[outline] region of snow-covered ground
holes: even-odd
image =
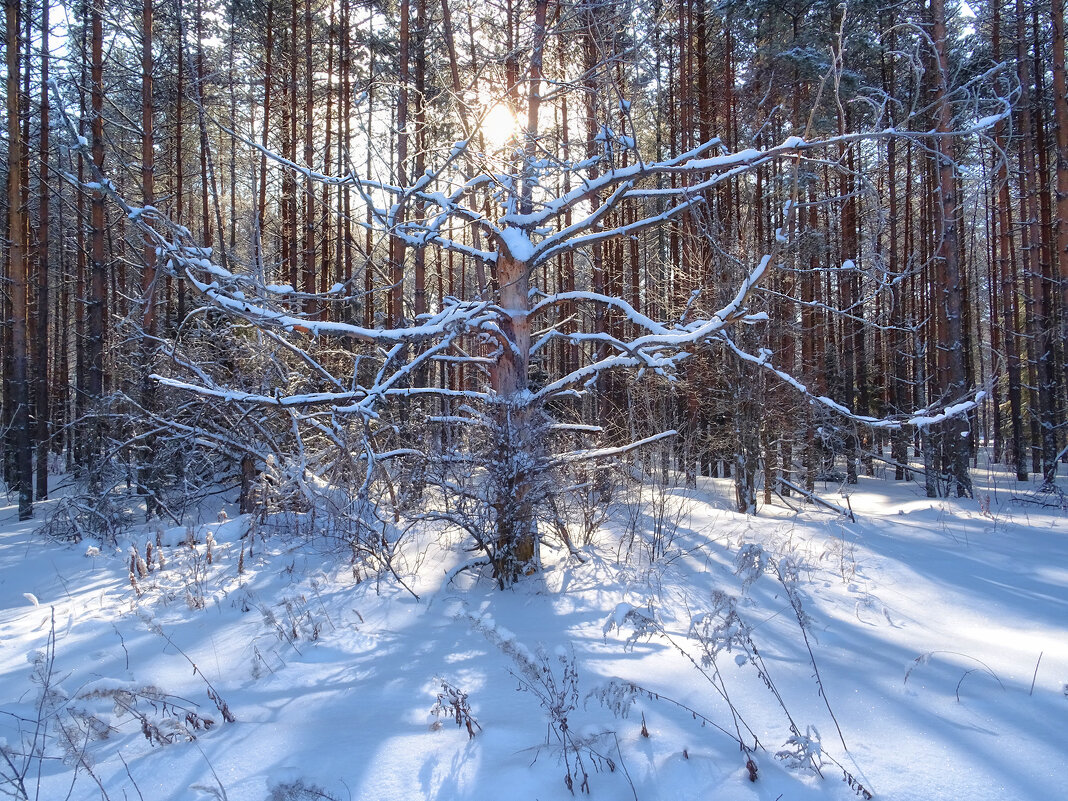
[[[248,518],[194,524],[192,547],[183,528],[164,531],[160,569],[155,527],[133,529],[117,550],[97,543],[57,544],[32,533],[34,523],[18,523],[11,498],[0,512],[0,744],[0,791],[13,792],[17,772],[29,798],[198,799],[261,801],[284,799],[558,799],[588,791],[593,798],[816,800],[866,797],[931,801],[1064,798],[1068,777],[1068,514],[998,472],[977,472],[978,501],[928,500],[917,485],[865,478],[849,495],[856,523],[826,512],[768,507],[752,518],[729,511],[729,483],[705,479],[697,491],[671,489],[663,515],[618,498],[609,523],[578,559],[546,550],[544,572],[503,593],[462,566],[456,534],[414,531],[398,570],[415,595],[392,578],[367,576],[324,542],[258,533],[248,554]],[[143,555],[152,540],[154,569],[130,584],[130,548]],[[651,559],[650,533],[666,522],[664,555]],[[836,487],[825,497],[845,504]]]

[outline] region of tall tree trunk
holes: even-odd
[[[298,72],[297,68],[298,54],[297,40],[299,28],[298,5],[297,0],[291,0],[289,7],[289,29],[286,36],[284,52],[288,62],[288,80],[283,80],[283,96],[281,121],[283,129],[282,149],[284,157],[293,162],[297,162],[297,94]],[[282,280],[287,282],[295,291],[300,289],[299,249],[297,181],[291,170],[282,170]]]
[[[1053,99],[1056,136],[1056,256],[1055,260],[1060,284],[1060,313],[1062,365],[1061,388],[1068,392],[1068,307],[1068,82],[1066,76],[1065,0],[1052,0],[1053,40]]]
[[[304,27],[305,83],[304,92],[303,127],[304,144],[303,157],[304,165],[309,169],[314,169],[313,114],[314,77],[312,54],[312,23],[311,0],[305,0],[303,17]],[[315,183],[305,179],[303,197],[302,291],[313,296],[317,291],[316,273],[315,217],[316,213]],[[304,313],[313,318],[318,312],[317,305],[313,299],[309,298],[304,302]]]
[[[228,170],[229,176],[228,233],[227,252],[234,255],[237,245],[237,137],[229,137],[229,159]],[[237,93],[234,86],[235,70],[236,34],[235,28],[237,3],[230,3],[228,26],[227,80],[230,103],[230,116],[231,124],[236,125],[237,115]]]
[[[1019,294],[1013,230],[1014,230],[1005,141],[1005,124],[1003,120],[996,125],[994,131],[995,149],[999,154],[996,181],[998,194],[997,209],[999,222],[997,238],[998,268],[1001,301],[1000,318],[1004,343],[1011,432],[1011,455],[1018,481],[1028,481],[1029,475],[1026,464],[1026,449],[1024,438],[1021,365],[1018,335],[1019,329]],[[1001,58],[1001,32],[1000,2],[994,2],[991,29],[992,50],[995,58]]]
[[[6,38],[8,141],[8,238],[10,242],[8,276],[12,317],[10,397],[8,402],[12,405],[10,442],[14,451],[15,463],[14,475],[19,489],[19,520],[27,520],[33,517],[33,452],[30,428],[27,323],[28,255],[28,223],[21,182],[23,173],[23,140],[21,126],[21,77],[18,0],[5,0]]]
[[[174,221],[182,225],[184,196],[183,192],[184,174],[183,135],[184,81],[185,57],[184,26],[179,22],[179,35],[176,49],[177,67],[175,105],[174,112],[175,117],[174,188]],[[176,283],[176,305],[177,329],[184,321],[186,309],[185,279],[179,271]],[[178,17],[180,21],[183,14],[183,0],[176,0]]]
[[[425,170],[427,137],[426,106],[426,67],[427,17],[426,0],[416,0],[416,14],[414,74],[414,138],[415,150],[412,176],[421,176]],[[415,248],[413,270],[414,287],[413,296],[413,314],[417,318],[427,312],[426,287],[426,247]],[[415,211],[417,219],[422,219],[425,203],[417,202]],[[420,385],[425,381],[425,374],[421,370],[416,379]]]
[[[334,270],[341,268],[339,263],[335,265],[332,261],[334,252],[331,241],[333,211],[331,204],[331,187],[324,183],[321,196],[319,224],[322,229],[320,241],[321,263],[319,274],[319,291],[325,294],[330,288],[331,282],[341,283],[344,279],[340,274],[334,274]],[[326,85],[326,102],[323,168],[328,175],[332,169],[334,83],[332,78]],[[331,4],[328,31],[327,75],[335,75],[335,58],[334,45],[336,29],[335,6]]]
[[[263,114],[261,139],[260,144],[264,151],[260,155],[258,195],[256,209],[256,255],[255,260],[259,270],[263,271],[261,277],[266,278],[266,260],[264,252],[267,185],[267,157],[266,152],[271,122],[271,97],[273,70],[274,33],[273,29],[275,0],[267,0],[266,35],[264,62]]]
[[[529,318],[529,266],[505,249],[500,249],[496,266],[500,289],[500,308],[508,310],[508,315],[502,322],[500,355],[491,372],[491,382],[496,398],[496,431],[497,449],[491,459],[490,469],[497,534],[494,550],[494,574],[501,586],[511,584],[535,566],[537,532],[532,493],[535,477],[530,466],[539,438],[534,430],[534,412],[524,397],[527,391],[531,332]]]
[[[1045,469],[1053,455],[1048,446],[1051,429],[1048,388],[1048,350],[1042,289],[1040,212],[1038,203],[1039,181],[1035,167],[1036,156],[1034,143],[1037,133],[1033,112],[1032,79],[1028,49],[1026,8],[1022,0],[1015,0],[1016,19],[1017,75],[1020,87],[1020,97],[1016,107],[1018,120],[1020,169],[1019,176],[1021,211],[1021,236],[1026,308],[1025,321],[1028,343],[1029,402],[1031,411],[1032,447],[1032,468],[1045,476]]]
[[[899,198],[897,172],[898,152],[896,139],[891,137],[887,142],[888,232],[887,251],[887,272],[894,282],[890,298],[889,322],[890,328],[887,345],[891,378],[890,395],[890,408],[895,413],[904,413],[908,404],[906,339],[903,331],[906,325],[904,287],[899,278],[901,273],[899,231]],[[913,474],[908,470],[907,433],[899,428],[891,433],[891,458],[895,463],[895,481],[911,480]],[[883,52],[881,57],[883,88],[890,95],[894,89],[896,73],[893,55]],[[894,29],[895,18],[892,12],[886,21],[880,16],[881,29],[888,38],[887,45],[892,51],[896,40]],[[889,121],[892,126],[895,121],[894,106],[889,104]]]
[[[228,266],[228,258],[224,240],[225,230],[223,223],[214,163],[211,152],[205,103],[204,84],[205,75],[202,21],[203,17],[201,0],[197,0],[195,34],[197,38],[194,87],[198,116],[200,139],[200,155],[202,203],[202,243],[207,248],[212,248],[216,235],[219,243],[218,251],[215,255],[224,268]],[[214,228],[212,221],[212,210],[214,214]]]
[[[407,188],[408,136],[408,119],[410,64],[410,0],[400,0],[400,22],[398,64],[399,86],[396,113],[397,132],[396,137],[396,183],[403,190]],[[395,328],[402,326],[404,321],[404,265],[406,245],[400,236],[390,236],[390,275],[391,285],[388,296],[388,325]],[[398,198],[395,217],[391,221],[391,225],[398,228],[404,224],[406,215],[406,203],[404,198]]]
[[[65,466],[70,470],[73,465],[73,412],[71,405],[72,394],[70,390],[70,359],[72,332],[71,289],[72,281],[67,248],[59,248],[59,274],[61,278],[59,291],[53,293],[56,303],[53,316],[53,339],[55,350],[55,364],[52,374],[52,429],[55,433],[52,442],[52,449],[55,454],[64,456]],[[69,227],[65,218],[65,209],[69,202],[57,204],[58,227],[65,240],[69,235]],[[68,151],[67,171],[74,175],[75,169]]]
[[[1000,235],[999,226],[1000,218],[996,207],[998,190],[996,176],[998,155],[995,151],[991,157],[992,163],[989,183],[984,194],[987,214],[988,262],[987,276],[989,317],[987,329],[995,371],[991,381],[991,401],[993,437],[992,459],[1001,464],[1006,462],[1006,451],[1004,433],[1004,418],[1001,407],[1002,397],[1001,365],[999,361],[1004,353],[1003,332],[999,316],[1002,300],[998,282],[999,278],[998,243]]]
[[[1038,198],[1039,246],[1037,250],[1038,271],[1035,276],[1038,371],[1039,382],[1038,391],[1043,417],[1040,421],[1043,489],[1053,490],[1057,469],[1057,433],[1060,423],[1057,400],[1060,393],[1059,361],[1061,350],[1054,341],[1054,329],[1056,325],[1056,311],[1054,307],[1055,271],[1053,260],[1055,247],[1053,240],[1054,230],[1052,206],[1050,194],[1049,153],[1046,130],[1045,70],[1040,33],[1040,14],[1037,4],[1031,4],[1031,30],[1033,45],[1034,94],[1033,99],[1034,147],[1037,162],[1037,172],[1034,191]]]
[[[50,65],[49,38],[49,4],[44,2],[41,9],[41,86],[39,155],[40,165],[39,197],[40,204],[37,252],[37,334],[36,397],[35,402],[37,451],[36,496],[39,501],[48,498],[49,411],[49,270],[50,177],[49,172],[49,69]]]
[[[490,469],[495,483],[493,503],[496,515],[497,539],[494,550],[494,575],[503,587],[536,567],[537,527],[534,508],[535,474],[540,437],[535,411],[527,398],[531,335],[530,318],[530,267],[524,254],[512,252],[512,246],[528,234],[524,231],[514,231],[516,238],[498,245],[496,268],[500,308],[507,311],[501,322],[500,354],[491,371],[491,383],[497,405],[497,448]],[[542,57],[548,0],[537,0],[534,21],[534,49],[529,74],[528,111],[526,134],[525,171],[532,168],[540,102]],[[533,198],[533,174],[525,172],[519,200],[521,213],[529,213]]]
[[[351,46],[350,14],[348,5],[343,3],[341,7],[340,58],[341,79],[340,114],[339,121],[338,174],[347,168],[352,168],[349,154],[351,137]],[[346,295],[352,296],[356,295],[356,288],[353,284],[351,220],[351,202],[350,187],[346,185],[340,189],[339,203],[341,214],[338,224],[338,258],[340,275],[337,280],[344,283]],[[355,309],[346,310],[346,320],[350,317],[355,318]]]
[[[364,324],[368,329],[375,326],[375,304],[374,293],[375,285],[372,254],[374,247],[372,220],[372,210],[370,204],[365,204],[365,238],[364,245],[365,251],[364,274]],[[367,86],[367,116],[366,129],[369,133],[373,128],[375,97],[375,49],[369,45],[369,76]],[[364,167],[366,180],[370,181],[373,177],[372,166],[372,149],[367,147]]]
[[[91,416],[87,447],[91,486],[99,490],[101,479],[99,461],[102,454],[105,432],[102,406],[104,391],[104,328],[108,270],[105,254],[105,200],[103,192],[94,190],[91,197],[90,224],[91,228],[90,251],[91,266],[87,307],[87,351],[88,373],[87,393]],[[91,33],[91,140],[93,162],[97,170],[102,173],[104,164],[103,125],[103,51],[102,0],[92,0],[90,13]]]
[[[142,134],[141,151],[142,155],[141,176],[144,207],[154,206],[155,202],[153,59],[152,47],[153,33],[153,0],[143,0],[142,13],[142,49],[141,58],[142,80]],[[155,243],[146,237],[143,249],[141,336],[139,360],[141,376],[141,406],[150,415],[155,407],[155,383],[150,377],[154,360],[156,333],[156,286],[157,280]],[[141,490],[146,496],[146,515],[150,517],[155,511],[155,491],[153,471],[151,467],[154,439],[150,437],[145,442],[142,450],[144,454],[139,481]]]
[[[954,153],[953,122],[947,94],[948,67],[944,0],[931,0],[932,35],[937,63],[936,82],[937,122],[936,131],[939,135],[935,144],[938,160],[937,183],[940,199],[935,208],[936,261],[940,296],[937,300],[938,312],[944,326],[944,340],[937,344],[946,351],[946,370],[940,387],[949,402],[960,400],[967,389],[965,362],[963,320],[963,285],[959,256],[958,225],[958,200]],[[957,497],[970,497],[972,493],[966,438],[968,427],[966,418],[958,416],[945,422],[942,427],[943,467]]]
[[[86,193],[79,188],[76,194],[76,226],[75,241],[76,257],[75,280],[75,386],[73,415],[74,445],[69,456],[72,465],[76,470],[87,467],[88,422],[86,415],[86,400],[88,392],[87,327],[87,261],[85,211]],[[88,132],[87,123],[88,117],[86,99],[89,57],[87,48],[89,24],[83,24],[79,45],[80,65],[78,135],[84,138]],[[77,173],[80,187],[85,185],[85,154],[80,148],[77,157]],[[89,16],[87,0],[82,0],[82,19],[87,21]]]

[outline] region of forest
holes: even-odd
[[[242,482],[242,504],[250,507],[258,478],[272,471],[272,503],[316,506],[323,486],[373,507],[385,496],[399,509],[427,484],[456,490],[453,509],[474,504],[505,540],[528,538],[559,470],[592,478],[641,442],[643,468],[734,478],[738,509],[753,511],[775,493],[808,495],[820,473],[842,471],[850,483],[879,462],[904,481],[920,465],[929,497],[973,494],[968,470],[983,445],[1022,480],[1037,472],[1050,487],[1065,445],[1065,283],[1059,278],[1068,234],[1068,141],[1062,9],[1034,3],[963,5],[598,2],[352,5],[184,2],[46,7],[8,2],[3,473],[27,517],[57,463],[95,486],[75,526],[107,525],[102,498],[136,492],[151,514],[173,515],[174,498],[223,481]],[[499,497],[456,483],[469,464],[493,467]]]
[[[812,529],[844,526],[913,498],[957,521],[974,517],[1011,527],[998,508],[1031,508],[1063,535],[1068,434],[1068,97],[1063,0],[783,0],[5,0],[2,287],[2,479],[25,531],[93,557],[115,552],[130,604],[183,596],[191,611],[210,606],[213,545],[231,556],[228,599],[272,550],[341,566],[354,584],[425,603],[431,574],[447,564],[445,584],[518,593],[609,558],[630,571],[675,563],[689,519],[719,505],[735,527],[781,532],[785,513]],[[840,773],[851,796],[872,797],[835,718],[841,752],[818,763],[819,739],[796,725],[735,608],[715,594],[714,611],[690,628],[705,656],[689,657],[727,703],[749,781],[756,782],[759,740],[728,696],[714,656],[739,647],[788,716],[793,763]],[[589,792],[589,772],[625,761],[568,730],[552,655],[529,653],[471,608],[467,626],[516,664],[512,674],[550,709],[569,791]],[[804,569],[769,557],[771,544],[746,544],[725,534],[745,596],[760,575],[774,578],[818,682],[801,595]],[[35,735],[24,753],[5,734],[0,789],[30,799],[27,770],[49,750]],[[635,638],[680,636],[639,603],[621,601],[604,633],[634,626]],[[122,690],[150,745],[164,744],[144,706],[186,713],[177,696]],[[475,738],[480,728],[460,686],[443,680],[436,708]],[[46,700],[57,650],[55,610],[34,676]],[[275,775],[272,799],[334,798],[327,790]],[[289,646],[323,628],[285,602],[293,619],[276,625]],[[105,798],[116,791],[71,744],[65,758]],[[161,590],[166,550],[181,547],[187,561],[180,585]],[[232,715],[207,677],[208,694],[226,724]],[[42,700],[26,720],[63,717]],[[181,724],[191,741],[203,709]],[[331,630],[340,611],[318,600]],[[228,795],[215,769],[209,794]],[[841,536],[836,568],[848,585]],[[576,667],[561,654],[564,684]],[[255,671],[282,669],[260,656]]]

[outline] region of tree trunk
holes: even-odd
[[[493,550],[494,574],[501,586],[510,584],[535,567],[537,529],[533,505],[534,464],[538,440],[533,410],[527,398],[531,331],[527,311],[529,307],[529,268],[526,262],[515,258],[505,247],[498,251],[497,272],[500,288],[500,306],[509,312],[501,321],[499,343],[501,353],[491,371],[491,385],[495,395],[495,420],[497,445],[490,459],[492,503],[496,518],[496,537]]]
[[[1064,0],[1052,0],[1053,36],[1053,90],[1054,120],[1056,132],[1056,209],[1055,228],[1056,234],[1055,261],[1060,281],[1060,336],[1062,365],[1061,388],[1068,391],[1068,331],[1068,87],[1066,79],[1066,50]]]
[[[1019,296],[1013,232],[1014,227],[1006,156],[998,157],[998,168],[996,177],[998,226],[997,241],[997,259],[1001,306],[999,319],[1004,344],[1010,417],[1010,451],[1018,481],[1028,481],[1029,475],[1026,464],[1026,449],[1024,444],[1021,375],[1018,336],[1019,317],[1018,300]],[[1001,29],[999,3],[994,3],[991,28],[992,51],[995,58],[1001,58]],[[996,152],[1004,154],[1005,150],[1005,124],[1003,120],[995,126],[994,136]]]
[[[311,0],[305,0],[303,17],[304,27],[305,84],[304,92],[303,127],[304,144],[303,163],[309,169],[314,169],[313,114],[314,77],[312,57],[312,23]],[[316,208],[315,183],[307,179],[304,183],[303,202],[302,289],[305,294],[313,295],[317,292],[316,271],[315,222]],[[304,313],[310,317],[315,317],[318,311],[317,305],[313,299],[309,298],[304,301]]]
[[[410,70],[410,0],[400,0],[400,22],[398,63],[399,87],[396,115],[397,134],[396,183],[403,190],[407,188],[408,136],[407,132]],[[405,244],[399,236],[390,236],[390,275],[392,284],[388,296],[388,326],[396,328],[401,327],[405,321],[403,303]],[[404,199],[400,198],[397,205],[396,216],[390,223],[396,227],[404,224],[406,211]]]
[[[529,245],[526,231],[510,229],[512,237],[498,247],[496,267],[500,306],[506,313],[501,319],[499,340],[500,354],[491,370],[491,386],[495,395],[498,446],[491,459],[490,471],[494,478],[493,497],[497,528],[494,552],[494,574],[503,587],[536,568],[537,525],[534,506],[542,436],[538,424],[538,411],[529,402],[528,379],[531,338],[530,319],[530,267],[524,253],[514,253],[512,248],[527,249]],[[538,0],[535,10],[535,40],[530,72],[528,103],[526,164],[530,167],[535,154],[534,134],[537,129],[547,0]],[[533,195],[532,177],[525,172],[520,194],[520,213],[529,213]]]
[[[1041,141],[1041,119],[1036,120],[1027,39],[1026,11],[1023,0],[1016,0],[1017,29],[1017,74],[1021,90],[1017,105],[1021,164],[1020,179],[1023,222],[1025,279],[1027,286],[1027,311],[1026,320],[1029,345],[1029,368],[1033,377],[1031,397],[1034,466],[1043,476],[1045,486],[1050,486],[1056,471],[1051,391],[1052,345],[1046,299],[1049,292],[1042,264],[1043,253],[1039,203],[1041,177],[1036,173],[1036,140]]]
[[[104,441],[104,417],[102,408],[104,389],[104,330],[108,267],[105,257],[105,198],[102,191],[94,191],[91,196],[90,281],[87,309],[87,359],[88,365],[87,400],[90,406],[89,436],[87,441],[90,486],[99,490],[102,477],[98,468]],[[92,111],[91,136],[93,161],[98,171],[102,172],[104,163],[103,124],[103,53],[102,0],[93,0],[90,13],[91,31],[91,103]]]
[[[266,151],[271,121],[271,97],[273,70],[274,33],[273,28],[274,0],[268,0],[267,5],[263,100],[263,116],[260,146]],[[259,270],[263,271],[262,278],[266,281],[265,234],[264,228],[265,224],[267,186],[267,156],[265,152],[260,155],[258,195],[256,209],[256,247],[255,262]]]
[[[142,11],[142,141],[141,145],[142,159],[141,175],[144,207],[153,206],[155,202],[153,63],[152,43],[153,33],[153,0],[144,0]],[[155,382],[149,378],[154,360],[156,332],[156,245],[146,237],[143,252],[141,328],[142,332],[139,357],[141,376],[141,405],[150,415],[155,408]],[[139,482],[141,491],[146,495],[146,516],[151,517],[155,509],[155,482],[152,467],[154,438],[150,437],[144,443]]]
[[[175,121],[174,176],[174,221],[181,224],[183,220],[183,190],[184,170],[183,147],[183,107],[185,47],[184,38],[184,26],[180,26],[176,52],[177,61],[176,92],[174,110]],[[176,329],[181,325],[185,317],[185,280],[180,271],[176,281]],[[176,0],[179,20],[183,12],[183,0]]]
[[[76,470],[87,466],[87,450],[88,432],[86,416],[86,402],[88,383],[86,299],[87,253],[85,242],[85,192],[79,189],[76,194],[76,225],[75,242],[76,256],[75,279],[75,384],[73,418],[73,447],[68,457]],[[88,84],[87,24],[83,24],[79,45],[80,63],[78,135],[84,137],[88,131],[86,127],[88,117],[86,103],[85,88]],[[77,157],[77,173],[80,187],[85,184],[85,155],[80,148]]]
[[[938,345],[945,349],[947,369],[941,382],[944,395],[949,402],[959,401],[967,390],[963,322],[963,286],[959,256],[958,225],[958,199],[952,136],[947,135],[953,130],[951,110],[947,97],[949,68],[946,51],[946,34],[944,0],[931,0],[930,9],[933,25],[933,40],[937,62],[937,124],[938,186],[940,198],[935,210],[937,248],[936,257],[939,290],[938,311],[943,321],[945,339]],[[945,422],[942,427],[943,467],[957,497],[970,497],[972,493],[966,438],[968,427],[967,419],[957,416]]]
[[[50,211],[49,166],[49,69],[50,65],[49,40],[49,4],[43,2],[41,12],[41,71],[40,136],[39,148],[40,172],[39,190],[40,204],[37,255],[37,334],[36,397],[35,401],[37,450],[36,493],[37,501],[48,498],[49,411],[49,349],[49,234]]]
[[[28,223],[21,182],[23,171],[23,147],[21,125],[21,77],[18,0],[5,0],[7,64],[8,166],[8,217],[9,259],[8,277],[12,318],[10,398],[9,403],[13,406],[11,416],[11,445],[14,451],[15,467],[14,475],[19,491],[19,520],[27,520],[33,517],[33,452],[30,428],[27,324],[28,246]]]

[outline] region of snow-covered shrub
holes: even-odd
[[[468,693],[460,689],[445,679],[439,679],[441,690],[436,697],[436,701],[430,713],[434,718],[431,728],[438,731],[442,726],[442,719],[453,719],[458,727],[465,727],[469,735],[469,739],[473,739],[481,727],[473,715],[468,698]]]
[[[54,609],[45,646],[27,655],[31,668],[30,680],[38,689],[30,714],[17,714],[5,709],[0,721],[15,722],[10,732],[4,727],[0,727],[0,796],[29,801],[41,798],[39,782],[48,766],[53,763],[62,764],[69,773],[69,787],[71,792],[81,777],[88,776],[101,789],[103,798],[108,797],[95,772],[94,746],[110,737],[114,731],[103,715],[86,708],[83,702],[91,698],[91,692],[74,699],[62,686],[64,677],[57,671],[56,629]],[[131,794],[142,795],[134,784]]]
[[[818,773],[823,761],[819,731],[816,727],[808,725],[804,734],[794,733],[786,742],[783,749],[775,754],[790,768],[802,770],[811,770]]]
[[[712,591],[711,598],[712,604],[710,609],[693,617],[690,624],[689,637],[699,643],[703,651],[702,660],[706,667],[712,666],[717,655],[723,650],[729,653],[733,650],[741,652],[747,661],[752,647],[752,628],[739,614],[737,608],[737,599],[717,589]]]
[[[332,795],[324,789],[301,778],[290,781],[282,781],[272,785],[267,801],[340,801],[337,796]]]
[[[113,545],[133,521],[133,516],[117,490],[110,489],[100,492],[92,493],[88,491],[75,493],[59,499],[43,522],[39,530],[47,536],[66,541],[79,542],[85,539],[94,539]]]
[[[784,716],[787,730],[784,746],[776,755],[790,765],[812,770],[822,776],[821,766],[830,762],[842,771],[843,779],[861,798],[871,798],[871,793],[841,762],[827,753],[814,726],[807,725],[803,733],[773,677],[754,639],[755,628],[739,612],[739,599],[718,588],[711,591],[709,608],[693,615],[684,640],[662,622],[656,606],[652,601],[641,607],[620,603],[603,625],[605,636],[616,631],[626,634],[625,647],[632,647],[636,642],[655,638],[666,642],[690,663],[711,686],[725,711],[718,719],[635,683],[618,680],[595,692],[601,703],[623,717],[639,695],[666,702],[684,710],[704,726],[710,726],[734,740],[743,751],[751,780],[756,780],[758,769],[755,753],[765,749],[752,727],[746,721],[745,711],[735,706],[728,682],[729,671],[718,661],[723,653],[733,653],[736,668],[754,670]],[[798,625],[798,633],[809,656],[817,691],[838,731],[843,750],[848,751],[830,703],[809,638],[812,621],[805,610],[801,592],[802,563],[793,553],[777,558],[762,546],[750,543],[741,547],[736,558],[736,570],[744,597],[766,575],[774,579],[785,593]]]
[[[293,597],[285,597],[277,606],[281,612],[281,616],[275,614],[274,610],[266,606],[259,607],[265,627],[274,632],[280,640],[287,643],[299,652],[298,642],[302,640],[311,641],[318,641],[322,628],[322,623],[314,617],[308,607],[307,600],[304,595]]]
[[[592,463],[578,464],[564,474],[569,483],[546,495],[547,519],[550,529],[574,554],[575,548],[591,545],[598,530],[606,520],[614,501],[615,481],[609,466]]]
[[[617,605],[613,613],[605,622],[602,629],[605,637],[616,631],[622,633],[626,630],[627,637],[624,647],[630,649],[638,642],[646,640],[661,633],[663,629],[660,623],[657,619],[651,602],[645,607],[639,608],[624,602]]]
[[[79,699],[84,701],[105,700],[111,704],[111,716],[117,726],[127,719],[139,722],[141,733],[151,745],[165,745],[196,740],[199,733],[211,729],[215,724],[214,720],[201,714],[196,705],[183,698],[169,694],[154,686],[113,686],[103,685],[83,690],[79,695]]]
[[[655,480],[651,475],[641,475],[627,491],[622,506],[625,514],[623,535],[620,541],[619,556],[626,555],[628,560],[634,557],[643,557],[650,563],[663,558],[670,553],[680,529],[690,514],[691,500],[674,494],[675,486],[669,482]]]

